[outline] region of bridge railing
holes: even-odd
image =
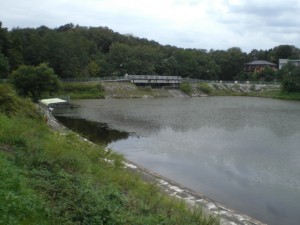
[[[167,76],[151,75],[125,75],[125,78],[132,80],[180,80],[183,78],[180,76]]]

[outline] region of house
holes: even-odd
[[[277,65],[273,63],[263,60],[254,60],[254,61],[244,64],[244,70],[248,72],[259,72],[263,70],[268,67],[274,69],[272,70],[277,70]]]
[[[279,69],[280,69],[285,65],[290,62],[291,63],[296,66],[300,67],[300,59],[291,60],[289,59],[279,59]]]

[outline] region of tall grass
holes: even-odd
[[[186,82],[182,82],[180,85],[180,90],[185,93],[189,95],[193,94],[192,93],[192,87],[190,83]]]
[[[67,95],[71,97],[73,99],[79,99],[77,98],[84,99],[103,98],[104,98],[104,90],[100,83],[89,83],[77,82],[73,82],[71,83],[62,83],[61,88],[61,90],[59,94],[63,95]]]
[[[208,95],[212,93],[213,89],[214,88],[210,87],[207,83],[199,83],[198,85],[198,89],[202,92]]]

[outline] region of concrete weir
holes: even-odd
[[[192,207],[195,206],[199,206],[203,209],[205,213],[219,217],[221,225],[267,225],[261,222],[246,215],[239,213],[236,211],[216,202],[211,199],[204,196],[194,191],[175,182],[156,173],[144,168],[141,166],[127,160],[124,164],[125,168],[133,172],[137,173],[147,182],[153,182],[157,184],[163,191],[172,196],[185,201]],[[51,112],[45,114],[47,117],[47,122],[50,127],[56,131],[62,133],[71,132],[71,131],[58,122],[54,117]],[[88,140],[82,137],[83,141],[88,141]]]

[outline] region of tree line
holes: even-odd
[[[248,53],[244,52],[238,47],[234,47],[224,50],[186,49],[168,45],[162,45],[154,41],[136,37],[129,35],[123,35],[106,27],[86,27],[72,24],[68,24],[52,29],[45,26],[41,26],[37,28],[14,28],[10,30],[2,26],[0,21],[0,79],[7,78],[11,73],[22,65],[35,66],[45,63],[61,78],[67,78],[109,76],[119,76],[127,74],[142,74],[149,75],[153,74],[164,75],[175,75],[198,79],[214,80],[259,79],[267,77],[268,74],[250,76],[243,72],[244,64],[255,59],[266,60],[277,64],[279,58],[300,59],[300,49],[294,46],[288,45],[282,45],[266,50],[260,50],[254,49]]]

